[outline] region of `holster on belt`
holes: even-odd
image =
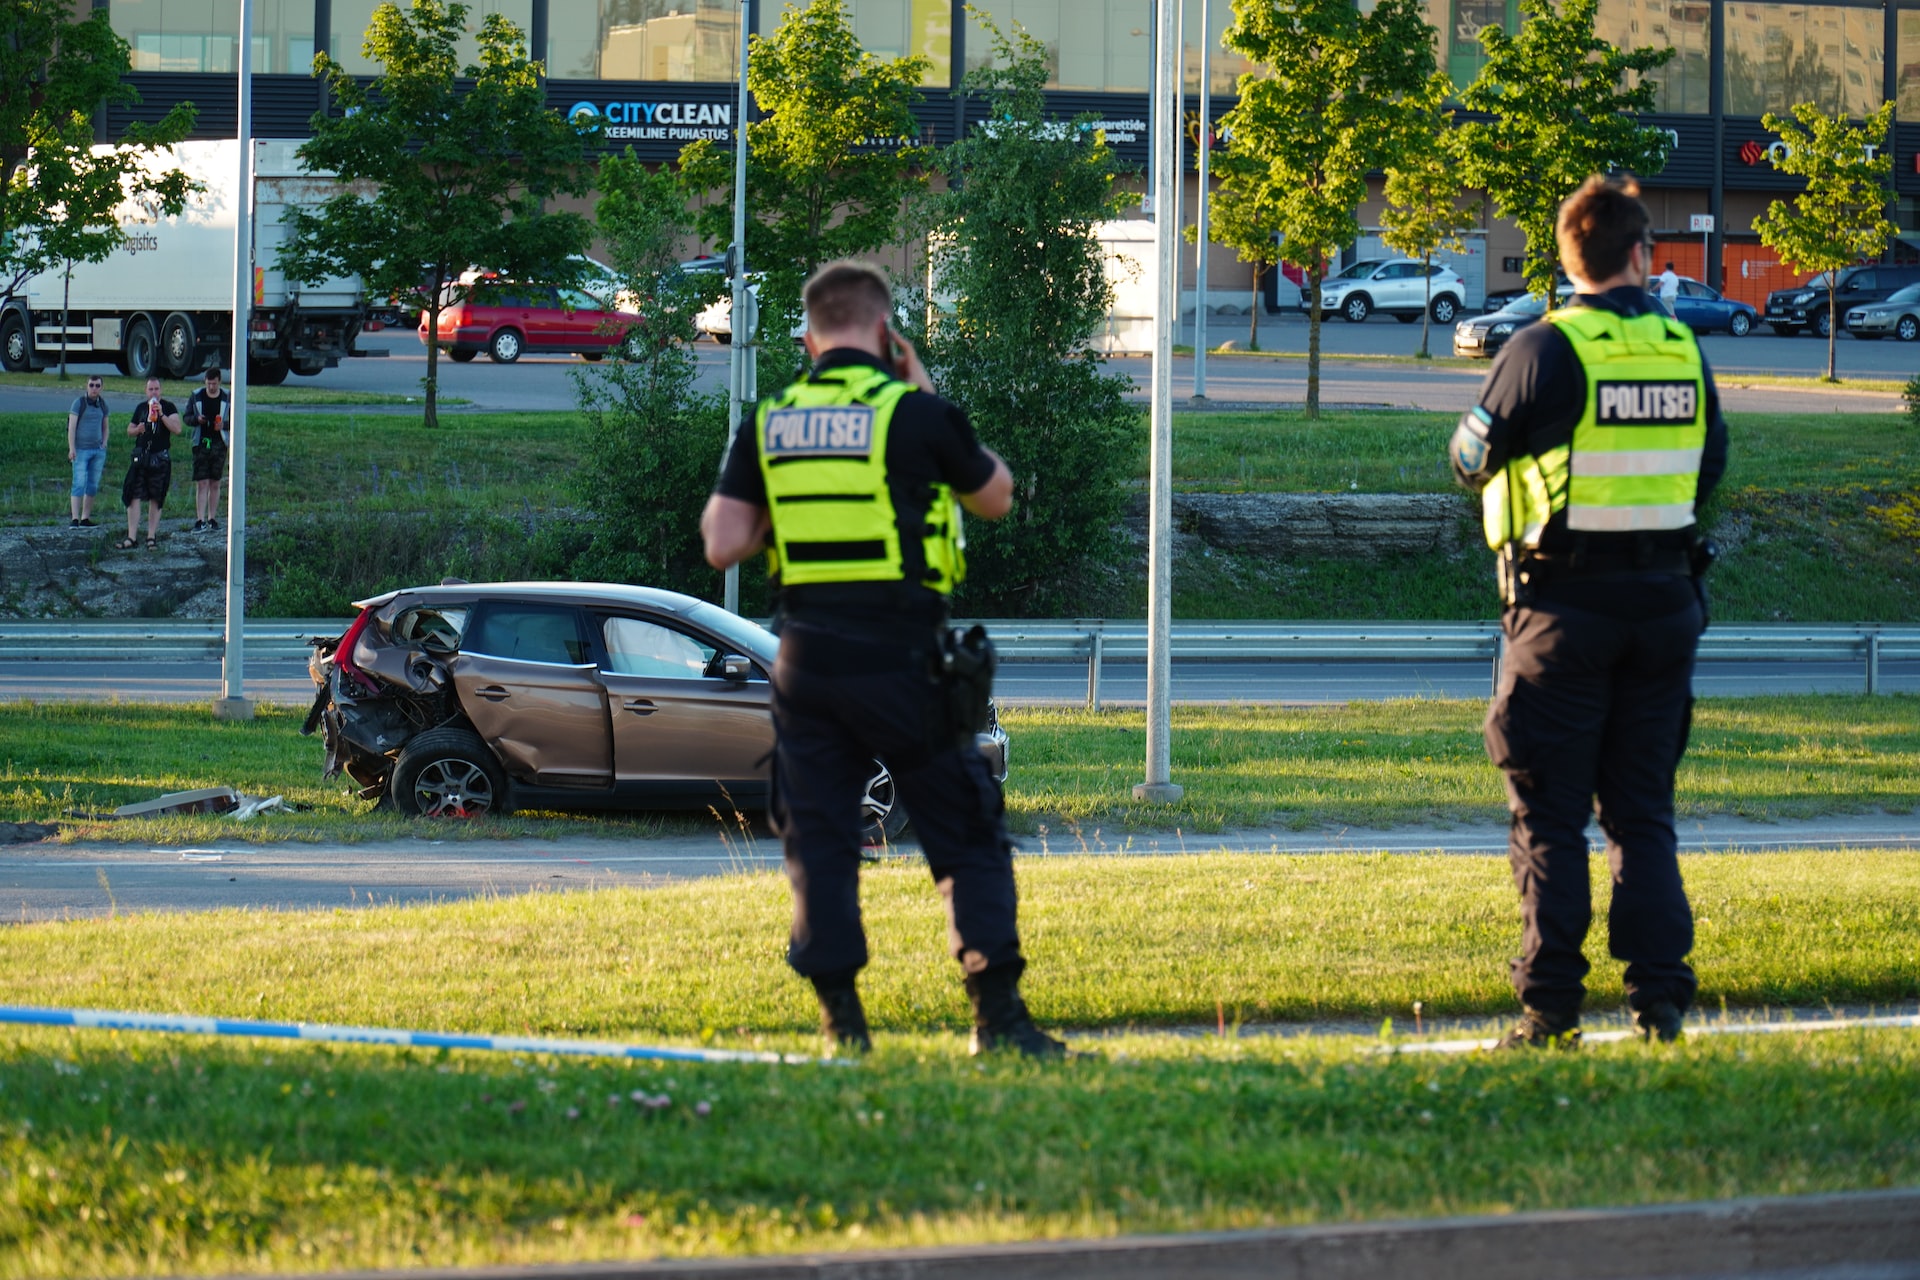
[[[994,675],[997,669],[997,652],[984,627],[976,624],[964,630],[956,627],[944,629],[940,635],[939,678],[945,696],[951,736],[966,742],[988,725]]]

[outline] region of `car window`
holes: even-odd
[[[1876,273],[1870,270],[1855,272],[1841,278],[1841,291],[1862,291],[1877,288],[1877,280]]]
[[[585,645],[581,641],[574,613],[569,609],[537,606],[500,605],[486,608],[463,643],[463,652],[522,661],[567,665],[582,665],[587,661]]]
[[[587,292],[577,289],[567,288],[559,291],[563,306],[577,311],[581,310],[598,311],[607,309],[603,303]]]
[[[1527,294],[1516,300],[1506,308],[1508,312],[1521,315],[1539,315],[1545,313],[1545,299],[1535,295]]]
[[[644,619],[617,616],[604,619],[603,636],[608,657],[607,671],[618,674],[665,678],[702,679],[717,650],[680,631]]]
[[[1370,278],[1374,272],[1381,264],[1381,260],[1365,260],[1355,263],[1340,272],[1332,278],[1337,279],[1357,280]]]
[[[1920,301],[1920,284],[1910,284],[1898,290],[1887,299],[1889,303],[1905,305]]]
[[[402,614],[394,623],[393,633],[397,642],[417,645],[430,651],[454,653],[459,647],[461,636],[465,629],[469,611],[464,607],[443,608],[418,607]]]
[[[1692,298],[1713,300],[1717,295],[1707,287],[1691,280],[1681,280],[1679,288],[1681,296]]]

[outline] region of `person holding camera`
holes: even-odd
[[[1623,962],[1626,998],[1642,1037],[1677,1040],[1695,991],[1692,917],[1677,862],[1673,787],[1690,728],[1694,657],[1705,619],[1701,574],[1709,560],[1696,518],[1727,466],[1728,436],[1712,376],[1691,330],[1663,312],[1647,291],[1653,242],[1649,214],[1632,179],[1594,176],[1561,205],[1556,231],[1559,254],[1576,291],[1571,303],[1514,336],[1496,358],[1476,405],[1461,419],[1448,450],[1457,479],[1481,493],[1485,536],[1499,557],[1505,651],[1483,735],[1491,762],[1504,771],[1510,811],[1509,857],[1522,903],[1522,953],[1511,970],[1524,1015],[1500,1042],[1503,1049],[1577,1043],[1587,964],[1582,946],[1592,918],[1586,825],[1597,814],[1612,872],[1608,924],[1610,954]]]
[[[136,548],[141,501],[147,504],[147,549],[156,551],[158,525],[171,480],[171,441],[184,430],[177,406],[161,396],[161,381],[155,376],[146,381],[146,398],[133,410],[127,432],[134,442],[133,456],[123,485],[122,497],[127,509],[127,537],[116,545],[117,550]]]
[[[222,371],[217,365],[206,370],[203,387],[190,395],[185,414],[185,424],[194,428],[191,444],[196,505],[196,517],[191,532],[217,531],[219,527],[217,516],[221,485],[228,452],[230,400],[222,394]]]
[[[781,648],[772,676],[776,738],[770,813],[781,836],[794,904],[787,960],[815,989],[829,1042],[860,1052],[872,1043],[855,979],[869,958],[859,905],[861,800],[876,757],[891,770],[948,911],[950,951],[961,966],[974,1012],[973,1052],[1007,1048],[1034,1057],[1064,1057],[1066,1046],[1036,1028],[1017,989],[1024,968],[1016,922],[1016,894],[1003,800],[945,670],[979,655],[978,644],[953,644],[947,625],[949,596],[965,575],[961,512],[998,520],[1012,508],[1013,481],[1005,462],[979,444],[964,412],[938,395],[915,350],[891,327],[892,287],[878,267],[844,260],[821,267],[804,288],[812,369],[741,422],[700,523],[708,562],[724,570],[767,548],[776,584]]]

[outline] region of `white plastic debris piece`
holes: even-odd
[[[113,812],[114,817],[121,818],[187,814],[220,814],[235,809],[241,802],[240,794],[230,787],[221,786],[196,790],[164,794],[151,800],[119,806]]]
[[[290,807],[285,804],[283,796],[276,795],[268,798],[248,797],[242,796],[240,805],[227,815],[238,821],[245,821],[258,814],[277,812],[291,812]]]

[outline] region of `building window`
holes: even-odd
[[[948,88],[952,73],[952,7],[949,0],[847,0],[844,8],[864,51],[886,61],[912,55],[926,56],[930,64],[921,82],[923,87]],[[788,11],[801,6],[793,0],[761,0],[759,7],[759,34],[772,35]]]
[[[134,71],[232,73],[237,70],[238,0],[115,0],[110,10],[112,28],[131,45],[131,66]],[[253,12],[252,69],[257,73],[309,73],[314,52],[313,0],[258,0]]]
[[[1768,112],[1785,113],[1797,102],[1812,102],[1825,111],[1864,117],[1883,102],[1883,14],[1881,10],[1781,4],[1727,4],[1726,9],[1726,113],[1754,117]]]
[[[1898,28],[1897,113],[1903,122],[1920,120],[1920,11],[1903,10],[1898,13]]]
[[[365,36],[375,9],[394,0],[332,0],[329,48],[332,59],[353,75],[376,75],[382,70],[363,54]],[[486,17],[496,12],[504,14],[520,31],[524,39],[530,34],[532,0],[468,0],[468,35],[459,43],[459,59],[463,66],[478,63],[479,49],[475,35]],[[404,13],[408,5],[400,4]]]
[[[1595,21],[1596,35],[1619,48],[1672,48],[1675,54],[1665,66],[1649,74],[1659,87],[1651,111],[1663,113],[1707,114],[1709,107],[1711,6],[1708,0],[1600,0]]]
[[[1021,27],[1045,45],[1051,72],[1047,87],[1054,89],[1115,92],[1148,92],[1153,71],[1150,58],[1153,20],[1150,6],[1132,0],[977,0],[976,4],[1005,34]],[[983,28],[969,19],[967,70],[990,65],[994,52]],[[1189,53],[1188,72],[1197,90],[1199,61],[1197,49]],[[1197,38],[1197,4],[1189,5],[1189,28]],[[1228,7],[1225,0],[1215,0],[1215,12]],[[1227,24],[1215,18],[1220,31]]]
[[[740,5],[736,0],[599,0],[595,3],[553,4],[549,20],[549,41],[545,56],[550,76],[557,79],[730,82],[737,78]]]

